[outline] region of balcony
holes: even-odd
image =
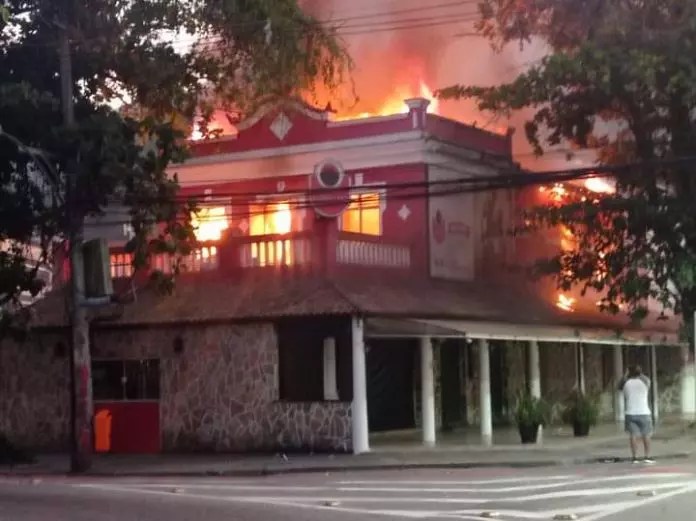
[[[318,227],[314,230],[289,234],[234,237],[229,236],[214,244],[204,244],[189,255],[181,259],[180,268],[182,272],[201,272],[214,270],[233,271],[237,272],[257,269],[333,273],[367,269],[381,273],[408,274],[419,268],[414,261],[412,246],[387,242],[383,237],[343,232],[327,227]],[[111,252],[111,273],[114,278],[131,277],[133,273],[131,255],[126,253]],[[151,268],[168,274],[173,271],[174,259],[167,255],[156,255],[151,258]]]
[[[243,237],[229,237],[220,244],[220,265],[223,270],[240,270],[268,268],[308,271],[323,271],[329,273],[340,271],[352,271],[363,268],[398,273],[409,273],[414,265],[411,245],[391,243],[383,237],[341,232],[330,226],[318,227],[311,231],[280,235],[266,235]]]

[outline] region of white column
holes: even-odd
[[[434,446],[436,441],[435,402],[435,389],[433,359],[433,347],[431,338],[422,338],[420,343],[421,359],[421,398],[422,430],[423,444],[427,446]]]
[[[576,346],[577,377],[577,386],[580,393],[584,394],[586,390],[585,379],[584,347],[582,343],[578,343]]]
[[[539,347],[538,342],[532,340],[529,344],[529,348],[528,352],[529,356],[529,373],[530,377],[529,386],[529,391],[532,397],[541,398],[541,387],[540,364]]]
[[[614,408],[615,421],[620,424],[623,424],[624,420],[624,397],[622,391],[618,390],[618,386],[624,374],[623,349],[622,345],[615,345],[613,348],[613,361]]]
[[[657,377],[657,366],[656,347],[653,345],[650,346],[650,365],[651,391],[653,406],[653,419],[656,424],[659,417],[659,393]]]
[[[333,400],[338,400],[338,395],[336,369],[336,339],[332,337],[326,337],[323,342],[323,374],[324,396],[324,400],[330,401]]]
[[[694,419],[696,410],[696,397],[694,371],[694,365],[692,360],[689,346],[682,346],[681,351],[682,366],[681,370],[680,381],[681,409],[682,419],[690,421]]]
[[[490,377],[490,362],[488,341],[483,339],[478,340],[479,352],[479,380],[480,390],[479,388],[480,404],[479,411],[480,419],[481,441],[484,446],[488,446],[492,445],[492,411],[491,400]]]
[[[529,391],[531,396],[537,398],[541,398],[541,386],[540,363],[539,345],[537,341],[530,341],[528,347],[529,383]],[[543,426],[539,426],[537,438],[537,443],[541,444],[543,440]]]
[[[362,319],[354,317],[352,321],[352,357],[353,387],[352,416],[352,434],[353,450],[354,454],[359,454],[369,452],[369,435],[368,420],[366,374],[366,366],[364,336],[363,323]]]

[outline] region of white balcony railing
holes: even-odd
[[[243,268],[277,266],[290,266],[308,264],[311,260],[311,243],[308,237],[284,238],[276,236],[266,238],[262,237],[239,245],[239,266]]]
[[[341,264],[359,265],[368,266],[394,268],[408,268],[411,264],[411,255],[410,248],[406,246],[394,245],[350,239],[340,239],[337,243],[337,262]]]

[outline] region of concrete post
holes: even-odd
[[[354,454],[359,454],[369,452],[369,437],[366,378],[366,365],[363,320],[355,316],[352,321],[352,362],[353,390],[352,413],[352,434],[353,450]]]
[[[337,378],[336,371],[336,339],[332,337],[326,337],[323,342],[323,374],[324,400],[330,401],[333,400],[338,400]]]
[[[622,345],[615,345],[613,348],[613,362],[614,408],[615,421],[620,424],[623,424],[624,420],[624,401],[623,392],[618,390],[618,385],[624,374],[623,349]]]
[[[433,365],[433,347],[431,338],[422,338],[420,343],[421,359],[421,398],[422,430],[423,444],[427,446],[434,446],[436,442],[435,398],[434,368]]]
[[[578,343],[576,346],[577,380],[577,387],[579,392],[583,394],[586,392],[585,372],[584,353],[584,347],[582,343]]]
[[[539,345],[537,341],[530,341],[528,348],[529,382],[529,391],[531,396],[537,398],[541,398],[541,386],[540,363]],[[540,444],[543,442],[543,426],[539,426],[537,438],[537,443]]]
[[[491,399],[490,376],[490,361],[488,340],[481,339],[478,341],[479,353],[479,382],[480,388],[479,392],[480,398],[480,404],[479,411],[480,419],[481,441],[484,446],[492,446],[492,410]]]
[[[690,346],[682,346],[681,350],[682,366],[680,380],[681,415],[683,420],[691,421],[694,420],[696,409],[696,397],[694,371],[694,366],[690,351]]]

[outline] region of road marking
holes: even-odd
[[[218,482],[196,482],[183,484],[176,482],[122,482],[116,483],[94,482],[72,483],[73,486],[116,493],[161,495],[176,498],[298,508],[317,510],[328,510],[361,516],[374,515],[415,519],[447,519],[487,521],[491,518],[484,516],[485,511],[500,513],[500,519],[511,520],[548,521],[558,515],[571,514],[579,516],[582,521],[598,521],[608,516],[696,489],[696,481],[693,474],[681,473],[646,474],[625,474],[614,476],[599,476],[593,480],[584,475],[582,479],[559,484],[569,489],[522,496],[501,495],[504,491],[521,487],[489,488],[485,489],[439,486],[432,488],[432,484],[452,485],[453,481],[386,481],[387,484],[421,485],[417,487],[383,486],[385,481],[340,481],[322,486],[283,486],[276,483],[267,485],[262,481],[236,481],[229,485]],[[625,496],[623,501],[598,503],[580,498],[624,494],[633,493],[630,502]],[[542,511],[535,509],[549,505],[529,503],[535,500],[567,500],[551,510]],[[660,489],[660,494],[654,497],[637,499],[635,493]],[[529,510],[499,509],[505,503],[519,503]],[[587,482],[605,483],[597,488],[569,488]],[[541,489],[548,488],[550,478],[558,480],[558,476],[550,476],[538,481]],[[605,486],[621,479],[627,486],[609,487]],[[664,478],[691,477],[665,483]],[[485,480],[486,485],[492,482],[513,483],[506,480]],[[365,485],[373,483],[380,486],[344,486],[348,484]],[[473,491],[481,492],[474,497],[465,496]],[[456,497],[437,495],[455,493]],[[646,482],[643,478],[651,478],[653,482]],[[408,498],[400,493],[410,493]],[[534,485],[521,490],[533,489]],[[397,495],[388,495],[395,490]]]
[[[479,485],[513,483],[538,481],[548,481],[571,480],[574,484],[579,476],[577,475],[564,475],[560,476],[536,477],[518,477],[514,479],[508,479],[473,481],[443,480],[431,481],[407,480],[370,480],[348,481],[338,481],[337,483],[341,485],[382,485],[386,483],[396,483],[418,485]],[[679,472],[669,473],[652,474],[648,473],[643,474],[629,473],[612,476],[600,476],[589,478],[585,475],[582,475],[584,480],[591,480],[592,482],[603,481],[619,481],[629,479],[634,479],[638,480],[643,479],[670,478],[689,476],[693,476],[692,473]]]
[[[473,493],[482,494],[482,497],[466,498],[422,498],[390,496],[382,496],[370,497],[362,496],[350,497],[351,501],[427,502],[431,501],[473,503],[487,502],[493,500],[501,502],[528,502],[553,499],[645,492],[645,488],[642,484],[620,487],[586,488],[565,490],[520,496],[492,497],[503,491],[492,489],[433,488],[391,487],[315,487],[268,485],[231,485],[167,484],[143,483],[129,486],[156,489],[186,488],[198,490],[213,490],[246,492],[255,491],[278,491],[291,493],[298,492],[371,492],[404,493],[425,492],[433,494],[462,493]],[[696,484],[696,480],[688,482],[651,484],[651,490],[664,490],[682,487],[686,484]],[[78,486],[97,488],[103,486],[99,484],[78,484]],[[302,499],[313,499],[309,496]]]
[[[421,480],[404,480],[392,481],[405,484],[432,485],[454,484],[469,485],[504,484],[505,483],[519,483],[522,478],[519,476],[515,478],[507,478],[480,480],[456,481],[458,480],[445,481],[439,480],[435,481]],[[523,477],[524,481],[530,482],[539,481],[550,481],[566,479],[574,479],[578,475],[557,475],[553,476],[541,476]],[[336,482],[343,485],[381,484],[391,482],[390,480],[355,480],[347,481],[345,480]]]
[[[583,521],[598,521],[607,517],[649,504],[690,492],[696,491],[696,484],[691,484],[691,485],[683,487],[677,490],[673,491],[657,496],[652,497],[641,501],[636,501],[629,505],[624,507],[612,509],[597,513],[584,518]]]

